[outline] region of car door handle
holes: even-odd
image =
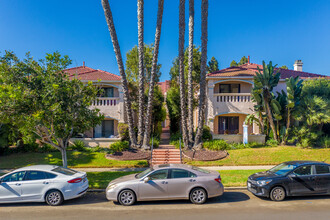
[[[49,182],[48,181],[44,181],[43,184],[49,184]]]
[[[188,180],[191,182],[195,182],[197,180],[193,179]]]
[[[14,184],[17,186],[18,186],[22,185],[19,183]]]
[[[168,184],[168,182],[164,181],[160,182],[163,184]]]
[[[309,180],[315,180],[315,177],[309,177]]]

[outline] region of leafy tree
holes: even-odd
[[[139,81],[139,76],[138,78],[139,72],[139,63],[138,52],[138,48],[139,47],[135,46],[133,48],[126,53],[126,65],[125,63],[126,68],[127,78],[130,83]],[[154,46],[153,44],[148,45],[144,44],[144,75],[148,83],[150,80],[152,66],[152,62]],[[159,82],[159,79],[161,75],[161,71],[160,70],[162,65],[158,63],[157,64],[155,78],[155,82]]]
[[[180,131],[180,123],[181,119],[180,112],[180,96],[179,89],[178,85],[172,85],[174,84],[173,80],[170,88],[167,92],[166,102],[170,120],[170,128],[171,134],[174,134]]]
[[[284,65],[278,68],[282,69],[287,69],[289,68],[285,65]]]
[[[243,56],[238,64],[235,60],[233,60],[230,65],[230,67],[244,65],[242,64],[248,63],[248,58],[244,56]]]
[[[214,72],[219,71],[219,64],[215,57],[212,57],[210,61],[208,63],[208,68],[207,66],[208,72],[209,73],[210,73]]]
[[[70,138],[75,134],[84,132],[100,123],[103,119],[98,110],[90,108],[92,101],[96,99],[99,89],[92,85],[92,83],[84,84],[79,80],[75,79],[69,80],[68,75],[62,71],[71,64],[71,60],[66,56],[62,57],[58,52],[52,54],[48,54],[44,60],[37,62],[27,54],[27,58],[22,61],[17,58],[13,52],[6,52],[4,56],[0,58],[0,119],[2,122],[9,123],[19,128],[20,132],[25,135],[37,135],[41,144],[48,144],[60,150],[62,156],[63,166],[67,167],[67,161],[66,150],[68,146]]]
[[[238,66],[238,63],[234,60],[230,63],[230,67],[233,67]]]

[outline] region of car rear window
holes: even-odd
[[[329,166],[325,165],[315,165],[316,170],[316,174],[328,174],[329,172]]]
[[[77,173],[77,171],[67,168],[62,167],[58,167],[54,169],[51,171],[55,172],[70,176],[75,175],[73,174]]]
[[[211,172],[209,171],[198,167],[192,166],[192,169],[203,173],[209,174]]]

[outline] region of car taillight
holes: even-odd
[[[221,177],[219,177],[214,180],[217,181],[219,183],[221,183]]]
[[[67,182],[70,183],[78,183],[82,181],[82,178],[77,178],[73,179]]]

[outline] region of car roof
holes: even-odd
[[[53,165],[31,165],[33,166],[28,166],[20,168],[14,171],[29,170],[35,170],[46,171],[50,171],[58,167],[59,166]]]
[[[160,164],[162,165],[157,165],[153,166],[154,171],[155,170],[165,168],[180,168],[187,169],[191,169],[192,167],[191,165],[179,164]]]
[[[330,165],[324,162],[313,161],[303,160],[298,160],[296,161],[291,161],[285,162],[286,164],[295,165],[300,165],[315,164],[328,165]]]

